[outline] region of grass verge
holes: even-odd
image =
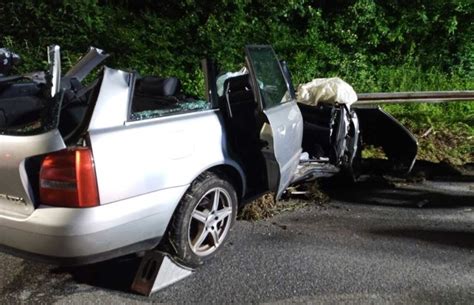
[[[412,131],[418,140],[419,144],[419,149],[417,159],[431,161],[435,162],[446,161],[453,164],[460,165],[474,162],[474,102],[459,102],[457,103],[433,104],[418,104],[396,105],[385,106],[384,108],[405,125],[408,129]]]

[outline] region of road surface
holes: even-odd
[[[238,221],[228,242],[218,256],[190,277],[147,298],[127,291],[133,276],[133,271],[138,263],[138,259],[123,259],[80,268],[62,268],[30,262],[5,254],[0,254],[0,304],[28,303],[33,304],[70,304],[149,303],[153,302],[178,303],[262,303],[266,302],[289,303],[365,303],[380,304],[447,303],[474,304],[474,184],[470,177],[448,181],[428,181],[413,184],[401,183],[394,185],[381,180],[362,182],[351,188],[338,188],[328,184],[324,185],[333,200],[325,205],[311,204],[297,211],[284,213],[271,219],[256,222]]]

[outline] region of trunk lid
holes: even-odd
[[[49,75],[53,80],[47,80],[44,73],[36,73],[39,77],[34,78],[22,76],[14,77],[0,77],[0,216],[23,218],[29,217],[39,203],[36,199],[40,166],[34,157],[43,155],[66,148],[65,141],[82,131],[87,127],[90,119],[88,114],[94,106],[95,94],[100,87],[100,83],[96,82],[87,87],[83,87],[80,83],[90,72],[108,56],[102,50],[91,47],[86,55],[67,73],[65,77],[61,79],[61,68],[59,46],[50,46],[48,50],[48,60],[51,69]],[[72,88],[73,82],[77,87]]]
[[[58,130],[55,129],[41,134],[25,136],[0,135],[0,215],[2,215],[19,218],[26,218],[34,211],[36,203],[31,181],[28,176],[25,161],[30,157],[37,156],[62,149],[66,147],[62,138]]]

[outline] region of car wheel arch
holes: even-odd
[[[237,163],[233,164],[232,162],[229,163],[224,163],[210,166],[201,172],[196,176],[192,180],[189,184],[188,189],[183,193],[181,201],[188,191],[196,181],[196,180],[201,179],[210,173],[216,175],[222,179],[226,180],[234,186],[237,196],[238,201],[237,205],[239,209],[244,201],[242,200],[246,193],[246,180],[242,169]],[[167,225],[164,235],[168,234],[170,228],[171,218]],[[178,204],[177,204],[172,214],[173,216],[176,212],[177,207],[178,209]],[[159,243],[163,246],[163,243]]]
[[[176,232],[181,232],[182,215],[186,215],[188,207],[192,206],[192,202],[197,198],[198,206],[202,199],[200,191],[207,189],[209,183],[214,184],[218,181],[222,186],[226,184],[231,191],[228,199],[235,198],[228,203],[235,206],[232,223],[234,222],[241,200],[240,194],[242,187],[240,183],[241,178],[237,169],[229,165],[217,165],[219,166],[214,166],[204,171],[191,182],[175,209],[160,243],[157,247],[162,251],[173,254],[180,261],[178,253],[183,255],[188,252],[178,252],[178,249],[183,249],[176,242],[175,238]],[[193,264],[194,265],[188,265],[193,267],[198,266]],[[181,262],[187,264],[182,259]],[[209,192],[213,190],[211,188]],[[180,258],[184,259],[185,257]]]
[[[206,170],[205,172],[210,172],[215,174],[221,178],[228,181],[234,186],[237,196],[239,200],[238,204],[240,205],[241,201],[245,194],[246,189],[245,188],[245,178],[242,172],[237,168],[231,165],[227,164],[220,165],[214,166]]]

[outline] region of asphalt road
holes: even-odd
[[[324,206],[312,204],[295,212],[287,212],[269,220],[254,222],[239,221],[234,228],[230,240],[216,258],[186,279],[153,295],[149,298],[126,292],[138,260],[122,259],[86,267],[69,269],[34,263],[0,253],[0,303],[69,304],[149,303],[153,302],[180,303],[260,303],[265,302],[290,303],[361,303],[382,304],[445,303],[474,304],[474,183],[471,176],[449,182],[436,180],[413,184],[402,183],[395,185],[381,181],[362,182],[351,188],[336,188],[329,183],[324,186],[333,198],[330,203]]]

